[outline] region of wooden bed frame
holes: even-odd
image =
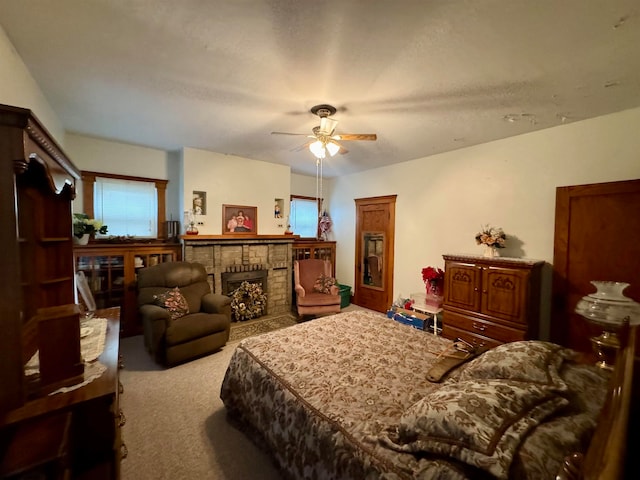
[[[640,384],[637,377],[640,371],[636,367],[636,343],[639,329],[626,323],[623,328],[620,336],[622,345],[611,380],[605,404],[599,418],[597,426],[586,455],[576,453],[566,459],[563,470],[555,480],[580,480],[584,479],[613,480],[640,478],[640,462],[634,462],[629,446],[638,445],[640,424],[638,412],[632,411],[632,405],[640,400]]]

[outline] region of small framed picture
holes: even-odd
[[[224,204],[222,212],[222,228],[223,234],[257,234],[257,207],[253,206],[230,205]]]
[[[194,215],[206,215],[206,192],[202,191],[193,191],[192,210]]]

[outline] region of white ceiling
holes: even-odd
[[[304,137],[271,135],[272,130],[308,134],[320,121],[308,111],[315,104],[328,103],[336,106],[337,133],[376,133],[379,140],[343,142],[349,153],[324,160],[324,176],[340,175],[400,162],[640,106],[640,2],[636,0],[451,0],[381,1],[232,0],[0,0],[0,23],[68,131],[92,136],[168,150],[191,147],[292,166],[292,172],[315,174],[315,160],[307,150],[294,151],[308,139]]]

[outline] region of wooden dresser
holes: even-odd
[[[443,326],[443,335],[451,339],[460,338],[478,347],[493,347],[506,342],[537,338],[539,326],[540,286],[543,261],[513,258],[490,258],[460,255],[443,255],[445,262],[445,276]]]
[[[119,308],[96,311],[96,317],[108,318],[104,349],[97,361],[107,368],[99,377],[85,385],[66,392],[38,397],[0,417],[0,478],[10,477],[21,472],[26,478],[52,478],[106,480],[120,479],[120,460],[128,453],[120,431],[126,419],[119,405],[119,396],[122,391],[122,386],[119,381]]]

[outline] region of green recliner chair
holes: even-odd
[[[137,270],[138,306],[143,325],[145,347],[158,363],[169,366],[184,362],[214,352],[224,346],[229,338],[231,319],[230,297],[212,293],[204,266],[198,263],[182,262],[168,262]]]

